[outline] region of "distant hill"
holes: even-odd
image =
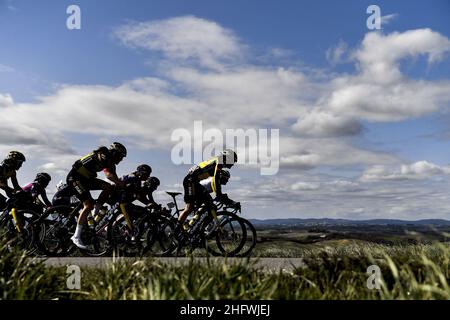
[[[267,226],[271,225],[286,226],[315,226],[319,225],[323,226],[332,225],[429,225],[450,226],[450,221],[441,219],[428,219],[412,221],[405,220],[387,219],[358,220],[338,219],[321,218],[317,219],[305,219],[290,218],[286,219],[268,219],[264,220],[256,219],[249,219],[254,225]]]

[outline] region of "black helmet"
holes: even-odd
[[[9,163],[13,164],[16,169],[16,170],[20,168],[22,164],[22,163],[26,161],[25,157],[21,152],[17,151],[10,151],[7,156],[5,160],[8,164]]]
[[[136,172],[141,176],[147,177],[152,173],[152,169],[149,165],[145,164],[142,164],[137,167]]]
[[[220,176],[220,180],[221,184],[226,184],[230,178],[230,172],[226,170],[222,170]]]
[[[222,158],[222,164],[227,164],[225,165],[231,166],[235,164],[238,160],[238,156],[237,155],[233,150],[229,149],[226,149],[221,152]]]
[[[151,177],[147,179],[145,183],[144,182],[145,187],[149,188],[153,190],[156,190],[160,184],[160,180],[156,177]]]
[[[123,157],[126,157],[127,155],[127,150],[124,145],[118,142],[114,142],[110,145],[109,150],[115,152]]]
[[[18,151],[10,151],[8,154],[6,159],[9,160],[25,162],[26,160],[25,156],[20,152]]]
[[[43,173],[38,173],[36,176],[35,181],[40,182],[42,182],[42,184],[47,185],[51,181],[51,177],[48,173],[42,172]]]

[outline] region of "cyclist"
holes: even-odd
[[[55,206],[70,206],[71,204],[71,197],[75,195],[72,188],[68,185],[62,181],[60,181],[57,185],[56,187],[57,191],[54,195],[52,199],[52,205]]]
[[[22,188],[24,192],[30,195],[31,205],[36,212],[41,213],[43,212],[44,206],[49,208],[52,204],[47,197],[46,188],[51,180],[51,176],[47,173],[42,172],[37,174],[33,182],[29,184]],[[40,196],[42,200],[39,199]]]
[[[107,179],[119,186],[123,186],[123,182],[118,177],[116,171],[116,167],[123,159],[127,154],[127,150],[121,143],[113,142],[109,148],[102,146],[85,156],[75,162],[67,177],[67,183],[72,189],[72,191],[83,204],[83,208],[78,219],[77,226],[74,234],[71,238],[72,242],[79,248],[83,249],[87,248],[81,240],[82,231],[87,222],[88,215],[95,207],[94,214],[98,213],[99,209],[107,199],[113,187],[107,182],[97,178],[97,172],[103,171]],[[89,191],[92,190],[102,190],[96,202],[95,203]]]
[[[206,202],[211,202],[213,201],[211,195],[210,197],[210,193],[213,193],[212,181],[213,181],[212,177],[208,177],[210,178],[205,179],[200,182],[203,188],[203,193],[198,199],[199,204],[202,204]],[[230,172],[226,170],[221,170],[219,180],[221,185],[226,185],[228,182],[230,178]],[[235,202],[229,198],[227,194],[222,193],[222,195],[220,199],[220,201],[229,205],[239,205],[239,203]]]
[[[157,190],[160,184],[160,180],[156,177],[150,177],[144,182],[142,196],[147,202],[146,204],[143,200],[139,200],[144,203],[149,207],[152,208],[161,207],[161,205],[157,204],[154,199],[153,196],[153,192]]]
[[[143,199],[145,201],[141,201],[142,195],[142,190],[143,184],[151,176],[152,170],[150,166],[146,164],[142,164],[137,167],[136,171],[130,174],[124,176],[120,179],[124,183],[123,196],[127,199],[133,201],[136,199],[139,200],[145,204],[147,204],[147,200]]]
[[[212,192],[214,192],[219,200],[224,197],[221,190],[220,175],[223,168],[231,169],[238,160],[238,156],[233,150],[225,149],[217,156],[202,162],[190,169],[187,176],[183,180],[185,208],[180,214],[178,219],[179,225],[177,226],[178,230],[185,221],[188,215],[193,211],[195,203],[202,200],[201,197],[205,194],[204,188],[200,183],[200,181],[211,177],[211,186]]]
[[[17,180],[16,173],[21,167],[26,160],[24,155],[20,152],[16,151],[11,151],[3,161],[0,165],[0,189],[4,190],[7,196],[10,197],[14,195],[14,193],[22,190]],[[0,209],[6,208],[6,202],[7,198],[0,194]],[[13,186],[12,188],[8,186],[8,179],[10,179]]]
[[[135,169],[137,170],[133,172],[120,178],[123,184],[119,189],[115,189],[110,196],[107,202],[112,206],[119,202],[122,212],[125,210],[125,215],[128,215],[126,208],[130,206],[134,200],[138,200],[145,204],[149,203],[143,195],[143,184],[149,177],[152,171],[151,167],[146,164],[141,164]],[[102,218],[102,215],[97,215],[95,219],[98,223]],[[127,221],[132,227],[131,221]],[[128,220],[128,216],[124,217]]]

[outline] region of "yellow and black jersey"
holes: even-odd
[[[219,163],[219,157],[215,157],[208,160],[204,161],[193,167],[189,170],[189,174],[198,182],[202,180],[206,179],[210,177],[212,178],[211,184],[213,193],[214,191],[217,195],[221,193],[220,180],[220,171],[222,168],[222,164]]]
[[[73,166],[77,173],[81,175],[86,178],[91,179],[97,177],[97,172],[107,169],[111,172],[115,172],[115,164],[112,162],[111,157],[109,150],[105,147],[102,147],[88,154],[75,162]]]

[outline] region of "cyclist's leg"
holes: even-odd
[[[87,224],[87,219],[88,215],[92,210],[94,206],[94,202],[91,195],[89,191],[89,187],[88,180],[84,179],[74,172],[74,170],[71,170],[68,175],[67,180],[67,184],[72,188],[75,195],[83,204],[83,208],[80,213],[77,223],[76,229],[72,240],[77,247],[82,248],[86,248],[86,246],[82,243],[81,238],[82,231]]]
[[[184,222],[189,214],[193,211],[195,202],[195,184],[192,177],[188,175],[184,178],[183,182],[184,192],[184,200],[186,205],[185,208],[180,214],[178,221],[180,224],[184,223]]]
[[[99,210],[106,202],[112,193],[113,189],[113,186],[109,183],[103,180],[95,178],[96,179],[93,179],[90,185],[90,189],[93,190],[101,190],[101,192],[95,203],[95,212],[96,214]]]
[[[0,210],[2,210],[6,208],[7,204],[7,198],[1,194],[0,195]]]

